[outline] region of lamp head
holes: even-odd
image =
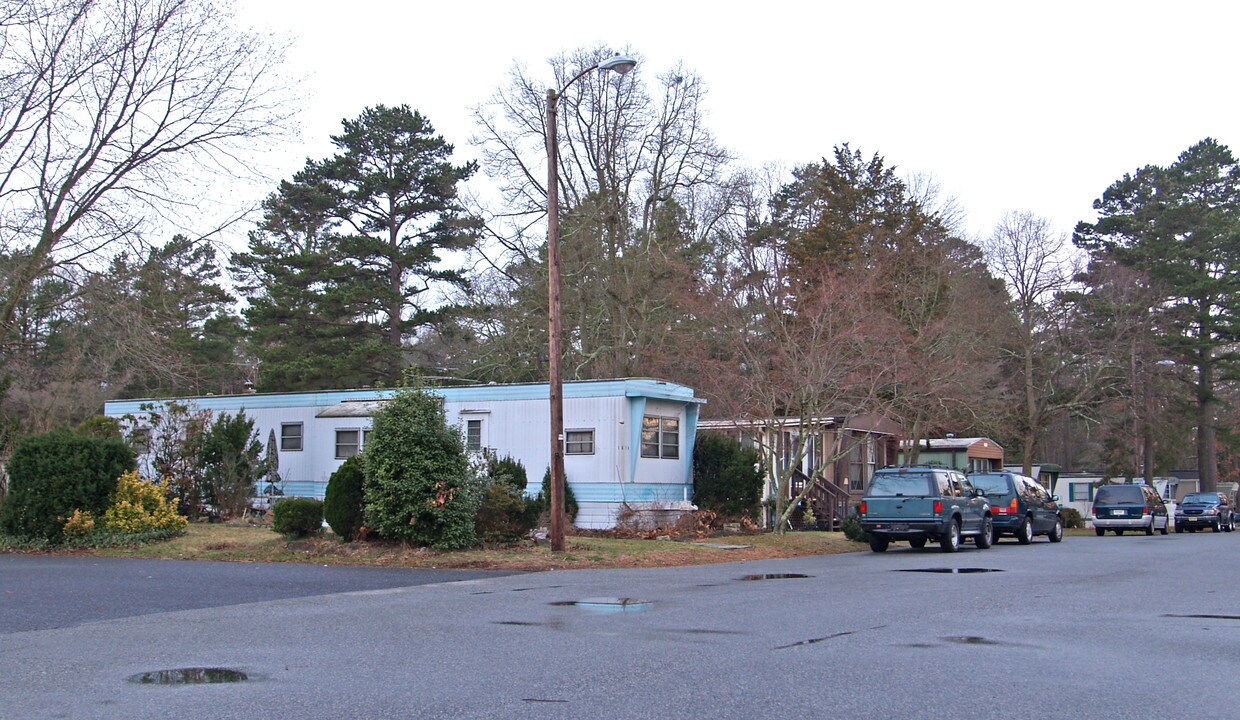
[[[637,65],[637,61],[631,57],[618,54],[598,64],[599,70],[611,70],[623,75],[628,73]]]

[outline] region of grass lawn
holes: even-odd
[[[827,554],[868,550],[868,545],[848,541],[842,533],[814,532],[792,532],[782,535],[769,533],[687,541],[624,539],[584,536],[567,536],[565,553],[553,553],[546,542],[463,551],[441,552],[384,542],[340,543],[332,534],[305,540],[288,540],[272,531],[269,526],[230,524],[191,524],[185,537],[138,547],[79,550],[73,552],[109,557],[213,560],[247,562],[295,562],[393,567],[540,570],[578,568],[661,567]],[[706,543],[750,546],[737,549],[714,548]]]

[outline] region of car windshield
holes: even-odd
[[[1218,495],[1210,493],[1190,493],[1184,496],[1181,502],[1186,504],[1190,503],[1199,504],[1217,504],[1219,501]]]
[[[1002,475],[971,475],[969,479],[975,488],[986,493],[986,495],[992,497],[1013,494],[1007,477]]]
[[[931,473],[884,473],[875,475],[866,494],[873,497],[914,496],[923,496],[935,494]]]
[[[1105,486],[1098,489],[1095,498],[1095,504],[1110,504],[1121,505],[1125,504],[1142,505],[1146,502],[1140,487],[1129,485],[1127,486]]]

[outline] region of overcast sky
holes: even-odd
[[[448,2],[240,0],[241,20],[291,38],[290,73],[305,77],[306,110],[302,118],[303,143],[273,150],[269,159],[278,177],[288,177],[309,158],[330,155],[329,136],[369,105],[406,103],[423,113],[464,159],[473,159],[471,109],[495,93],[516,61],[553,82],[546,59],[560,52],[602,44],[642,57],[640,72],[651,77],[681,61],[706,81],[708,124],[722,144],[748,165],[795,165],[818,161],[844,142],[867,155],[877,152],[901,174],[929,173],[963,206],[972,235],[988,235],[1001,214],[1027,209],[1050,220],[1057,231],[1068,233],[1079,219],[1092,219],[1091,203],[1115,180],[1145,164],[1167,164],[1204,137],[1214,137],[1240,154],[1240,94],[1237,90],[1236,32],[1240,25],[1240,3],[1196,0],[1108,2],[938,2],[769,0],[754,3],[588,2]]]

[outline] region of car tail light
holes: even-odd
[[[1142,514],[1148,514],[1150,513],[1150,509],[1148,505],[1147,505],[1142,508]]]
[[[935,500],[933,506],[933,512],[936,514],[941,514],[943,509],[943,505],[941,500]]]
[[[867,503],[863,500],[860,505],[860,514],[863,515],[867,514]]]

